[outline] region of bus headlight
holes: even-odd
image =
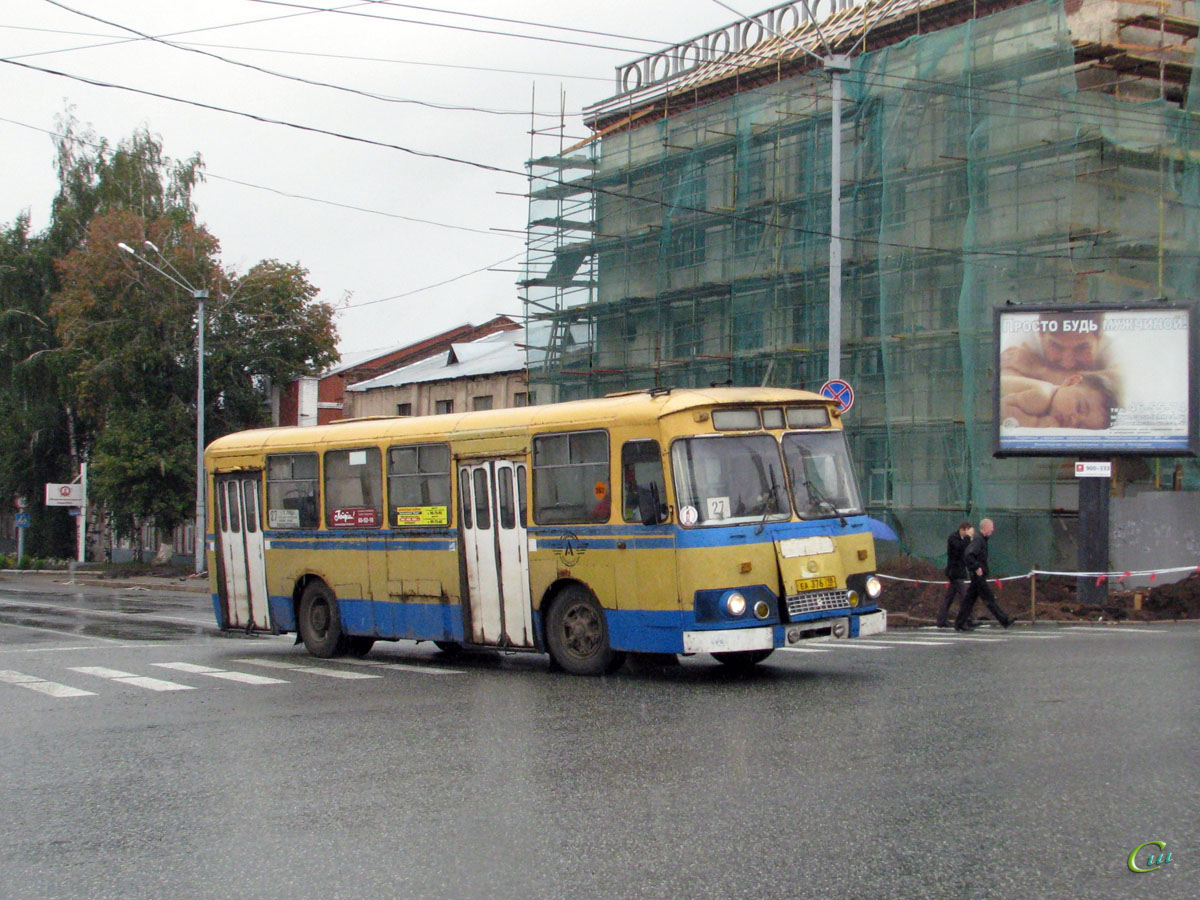
[[[882,583],[876,576],[872,575],[865,581],[865,589],[868,596],[873,600],[878,599],[882,592]]]
[[[736,617],[740,617],[745,613],[747,606],[745,597],[739,592],[733,591],[726,596],[724,603],[726,612],[731,616]]]

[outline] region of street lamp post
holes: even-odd
[[[196,460],[194,559],[194,571],[198,574],[204,572],[206,567],[205,551],[206,537],[205,512],[204,449],[204,422],[205,418],[204,383],[205,300],[210,296],[208,290],[193,287],[151,241],[145,240],[144,245],[158,256],[171,272],[165,270],[139,254],[125,243],[118,243],[119,248],[188,293],[197,304],[197,373]]]

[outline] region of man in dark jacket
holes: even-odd
[[[966,594],[968,583],[968,574],[964,559],[964,553],[975,531],[969,523],[964,520],[955,531],[950,534],[947,540],[947,563],[944,571],[948,581],[946,591],[936,618],[937,628],[949,627],[949,611],[954,600],[962,601]]]
[[[974,627],[970,622],[971,614],[977,597],[982,597],[983,601],[999,624],[1006,628],[1012,624],[1013,618],[1009,616],[999,607],[988,583],[988,539],[994,531],[994,523],[989,519],[982,519],[979,525],[978,533],[970,542],[964,554],[964,561],[970,577],[970,585],[961,606],[955,622],[955,629],[961,631],[969,630]]]

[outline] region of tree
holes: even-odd
[[[170,528],[186,519],[195,469],[194,458],[177,451],[194,446],[196,367],[196,303],[190,294],[118,248],[120,243],[143,248],[147,239],[162,251],[165,266],[178,272],[187,284],[207,286],[205,385],[206,441],[233,430],[266,424],[268,386],[323,368],[337,359],[332,307],[315,301],[316,291],[300,266],[271,260],[256,265],[246,275],[229,280],[216,257],[217,241],[200,226],[176,225],[166,218],[147,220],[122,209],[99,215],[89,225],[83,243],[56,264],[61,286],[52,307],[62,351],[68,355],[77,416],[88,433],[96,435],[93,468],[96,493],[123,528],[131,528],[150,516],[159,527]],[[132,458],[122,465],[120,455],[129,453]]]
[[[265,259],[231,282],[227,298],[211,305],[210,330],[213,345],[207,360],[212,380],[222,387],[213,416],[213,424],[221,433],[268,424],[267,392],[271,385],[284,383],[300,376],[320,372],[338,360],[333,310],[329,304],[315,302],[317,290],[307,279],[308,271],[296,264]]]
[[[69,554],[72,543],[72,522],[63,509],[47,510],[40,501],[44,483],[68,480],[60,477],[70,470],[70,420],[64,403],[58,361],[54,355],[57,341],[48,307],[54,279],[51,253],[43,237],[30,235],[27,214],[22,214],[9,226],[0,231],[0,423],[0,497],[6,506],[11,498],[27,497],[33,522],[26,547],[30,555],[59,557]]]
[[[117,248],[123,242],[141,251],[148,239],[162,251],[166,268],[175,268],[186,282],[208,290],[205,364],[206,441],[236,429],[266,424],[269,386],[306,374],[314,374],[337,360],[333,308],[315,300],[317,292],[300,265],[267,259],[241,275],[228,275],[219,263],[219,241],[196,221],[192,192],[204,173],[199,155],[178,163],[162,155],[162,141],[143,128],[113,147],[78,126],[70,109],[61,120],[56,162],[60,184],[47,230],[30,236],[26,214],[0,232],[0,416],[0,491],[38,498],[43,482],[72,480],[82,459],[90,459],[91,500],[101,502],[124,532],[149,519],[165,529],[189,517],[195,476],[196,302],[190,294]]]

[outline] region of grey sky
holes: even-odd
[[[613,66],[735,20],[734,14],[711,0],[664,0],[567,5],[530,0],[373,2],[192,0],[6,0],[0,13],[0,57],[24,64],[431,154],[440,154],[520,173],[530,155],[531,106],[542,129],[554,126],[565,103],[568,141],[584,134],[577,111],[614,93]],[[174,159],[201,152],[210,178],[195,194],[200,218],[221,241],[224,262],[242,271],[264,257],[300,262],[328,301],[344,306],[337,318],[344,354],[386,347],[454,325],[520,310],[517,286],[526,214],[524,178],[74,80],[4,63],[0,67],[1,223],[28,209],[35,228],[44,227],[56,185],[51,137],[55,116],[71,103],[78,119],[114,144],[142,124],[163,138],[165,152]],[[158,43],[71,12],[67,8],[210,53],[302,78],[426,104],[507,111],[508,115],[398,103],[274,77]],[[587,34],[497,21],[480,16],[523,20],[608,34]],[[559,149],[558,140],[547,135],[532,151],[538,155]],[[771,4],[760,1],[729,4],[749,13]],[[539,35],[541,41],[488,33],[482,30]],[[454,29],[415,24],[415,20],[458,26]]]

